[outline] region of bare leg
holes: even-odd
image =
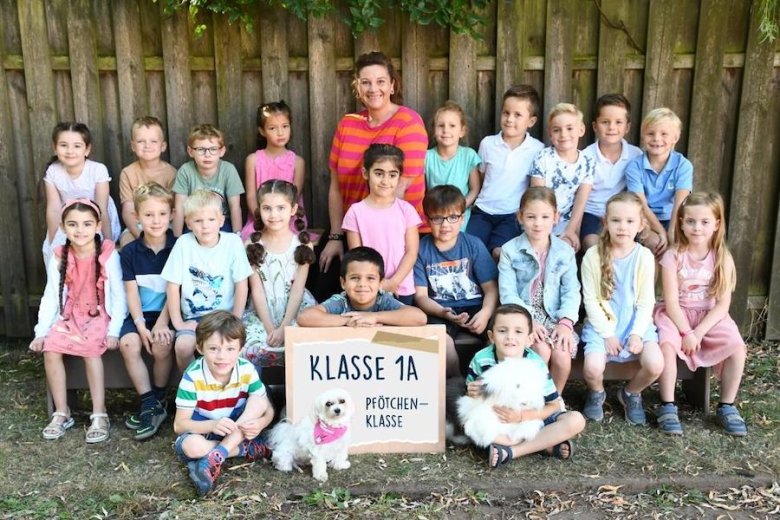
[[[589,234],[584,237],[582,243],[582,247],[581,251],[583,252],[589,248],[593,246],[598,244],[599,238],[598,234]]]
[[[548,450],[560,443],[573,438],[585,428],[585,419],[579,412],[573,411],[562,413],[555,422],[542,428],[535,438],[515,445],[511,445],[513,459],[526,455],[536,453],[543,450]],[[511,441],[507,437],[500,436],[495,439],[496,444],[510,445]],[[492,465],[495,465],[498,456],[498,452],[491,453]]]
[[[664,367],[659,379],[660,397],[662,402],[673,402],[675,397],[675,388],[677,377],[677,360],[678,358],[676,349],[670,343],[662,343],[660,346],[662,352],[664,363]]]
[[[154,359],[153,370],[153,381],[155,386],[159,388],[165,388],[169,381],[174,360],[172,346],[171,344],[152,343],[152,355]]]
[[[746,358],[746,353],[744,348],[742,348],[724,361],[723,370],[721,376],[721,392],[720,401],[728,403],[734,402],[740,385],[743,374],[744,366]]]
[[[664,369],[664,357],[657,343],[653,342],[645,342],[644,347],[639,357],[640,369],[637,373],[626,386],[625,390],[633,394],[638,394],[658,379]]]
[[[137,333],[131,333],[123,336],[120,341],[120,352],[123,358],[128,375],[137,393],[141,395],[151,391],[148,369],[142,359],[142,343],[140,337]]]
[[[597,392],[603,392],[604,390],[603,382],[604,372],[606,365],[606,353],[594,352],[592,353],[587,353],[584,358],[583,369],[583,376],[590,391]]]
[[[69,414],[67,402],[66,375],[62,354],[48,351],[43,353],[45,370],[48,388],[51,393],[55,408],[55,411],[65,414]]]
[[[455,377],[460,375],[460,363],[458,354],[456,350],[453,338],[446,334],[446,377],[448,378]]]
[[[199,459],[205,456],[220,444],[227,449],[230,457],[234,457],[238,455],[238,447],[241,443],[243,439],[243,435],[240,430],[236,431],[223,438],[222,441],[208,440],[204,436],[197,434],[190,435],[182,442],[182,450],[187,457],[194,459]]]
[[[105,396],[104,373],[103,363],[101,357],[94,357],[90,358],[84,357],[85,369],[91,396],[93,409],[93,413],[105,413]]]
[[[557,390],[559,394],[562,394],[571,370],[571,352],[558,349],[554,349],[552,352],[550,364],[550,372]]]
[[[183,335],[176,338],[174,347],[177,366],[180,373],[183,374],[187,367],[192,361],[194,359],[195,345],[195,335]]]

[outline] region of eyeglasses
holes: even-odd
[[[190,148],[194,151],[200,156],[217,155],[221,147],[198,147],[196,148]]]
[[[461,214],[454,214],[446,216],[439,216],[429,217],[429,222],[434,225],[441,225],[445,220],[449,223],[453,224],[458,222],[463,216],[462,212]]]

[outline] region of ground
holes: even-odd
[[[0,342],[0,385],[3,397],[0,407],[0,518],[189,518],[228,517],[321,518],[437,518],[441,517],[540,518],[555,515],[561,518],[763,518],[780,514],[780,430],[780,367],[778,343],[751,343],[749,361],[739,405],[749,427],[749,437],[737,439],[726,436],[712,419],[680,403],[685,436],[673,439],[660,433],[654,425],[646,428],[627,427],[611,386],[605,423],[591,424],[576,442],[576,454],[569,463],[535,456],[512,462],[509,466],[491,472],[487,467],[484,453],[475,449],[450,447],[442,454],[370,455],[352,456],[352,468],[343,472],[331,471],[328,483],[319,486],[308,471],[283,475],[267,463],[233,462],[220,478],[218,488],[205,499],[198,499],[183,467],[175,458],[171,447],[174,436],[169,420],[157,436],[143,443],[135,442],[123,425],[125,415],[137,406],[131,391],[108,392],[109,413],[112,419],[111,440],[99,446],[87,446],[83,439],[89,411],[86,393],[82,393],[79,409],[74,413],[78,425],[57,441],[43,441],[40,431],[46,422],[45,383],[41,358],[27,352],[22,341]],[[582,407],[584,386],[573,385],[564,394],[571,408]],[[645,403],[650,409],[658,404],[657,388],[648,390]]]

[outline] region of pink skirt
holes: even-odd
[[[727,315],[711,328],[701,340],[701,348],[690,357],[681,350],[682,340],[679,330],[665,312],[665,305],[662,301],[656,307],[654,313],[654,320],[658,330],[660,344],[669,343],[676,349],[679,358],[684,360],[689,369],[693,371],[700,367],[714,367],[715,374],[719,379],[722,369],[722,363],[738,351],[746,349],[744,341],[740,334],[737,326],[731,317]],[[683,312],[692,328],[696,327],[708,313],[710,309],[692,309],[681,307]]]

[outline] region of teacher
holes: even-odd
[[[356,62],[356,73],[352,82],[353,90],[358,101],[366,108],[362,111],[345,115],[338,124],[333,140],[329,158],[330,182],[328,196],[330,231],[319,261],[321,272],[329,271],[333,261],[342,257],[344,250],[342,223],[344,214],[351,205],[364,199],[368,193],[367,183],[362,174],[363,154],[372,143],[393,144],[404,152],[403,172],[397,187],[396,196],[404,199],[415,207],[422,219],[426,222],[422,207],[425,189],[424,170],[424,160],[428,142],[425,126],[419,114],[410,108],[403,106],[400,78],[390,59],[381,52],[374,51],[359,56]],[[422,232],[429,230],[421,227]]]

